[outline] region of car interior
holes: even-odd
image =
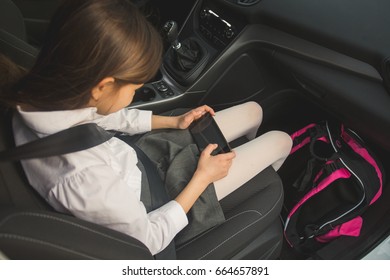
[[[272,130],[281,130],[290,134],[310,123],[326,120],[341,122],[358,133],[381,160],[385,173],[390,174],[390,36],[388,11],[390,3],[384,0],[315,1],[311,0],[286,1],[278,0],[193,0],[189,1],[169,0],[133,0],[162,34],[165,44],[163,62],[157,75],[136,92],[135,100],[129,107],[150,110],[157,115],[178,108],[191,108],[204,104],[211,106],[215,111],[249,101],[255,101],[263,107],[264,118],[257,135]],[[277,259],[284,260],[307,259],[360,259],[387,237],[390,231],[389,183],[385,181],[380,199],[363,213],[364,223],[360,237],[340,237],[323,245],[310,256],[295,250],[287,244],[283,235],[283,221],[289,206],[294,203],[290,191],[294,180],[306,164],[307,158],[289,158],[278,172],[269,167],[222,201],[226,222],[206,232],[176,249],[176,259]],[[29,186],[19,162],[0,162],[0,253],[10,259],[154,259],[142,243],[124,234],[55,211]],[[0,51],[22,67],[31,68],[42,44],[47,25],[60,0],[2,0],[0,4]],[[14,146],[11,125],[12,111],[2,109],[0,127],[0,152]],[[255,185],[263,191],[255,194],[251,191]]]

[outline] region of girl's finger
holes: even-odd
[[[218,146],[217,144],[210,144],[208,145],[207,145],[205,149],[203,151],[204,154],[210,156],[211,154]]]

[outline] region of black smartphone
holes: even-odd
[[[212,116],[208,113],[202,116],[202,117],[195,121],[190,125],[189,130],[192,136],[200,151],[202,151],[207,145],[212,144],[218,144],[218,147],[210,154],[214,155],[222,153],[226,153],[231,151],[231,149],[223,134]]]

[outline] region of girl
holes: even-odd
[[[288,155],[291,147],[290,137],[283,132],[273,131],[254,139],[262,118],[262,110],[257,103],[251,102],[215,113],[208,105],[199,107],[179,116],[158,116],[146,111],[125,108],[132,102],[135,91],[154,76],[161,63],[162,45],[159,35],[133,5],[125,0],[69,0],[64,2],[53,17],[46,40],[34,66],[27,74],[2,57],[2,64],[8,64],[5,78],[2,82],[0,101],[8,106],[18,108],[13,122],[15,139],[18,145],[43,137],[79,124],[94,122],[106,129],[117,130],[131,135],[147,133],[137,141],[137,145],[147,153],[158,166],[172,199],[161,207],[149,212],[147,199],[143,195],[148,183],[144,176],[143,168],[132,148],[118,138],[113,138],[98,146],[80,152],[47,158],[26,160],[22,162],[30,184],[58,211],[72,214],[80,218],[100,224],[133,236],[145,244],[153,254],[162,251],[183,228],[189,229],[182,242],[224,220],[223,213],[218,202],[271,164],[276,171]],[[206,113],[213,114],[228,142],[245,135],[252,140],[229,153],[211,156],[216,145],[211,144],[199,155],[195,155],[196,162],[188,161],[188,153],[197,153],[186,127]],[[199,219],[201,225],[193,226],[193,221],[188,225],[187,214],[195,204],[210,210],[213,218]],[[176,163],[183,165],[184,174],[191,174],[178,182],[177,168],[169,168]],[[197,199],[204,195],[203,204]],[[261,159],[252,155],[261,155]]]

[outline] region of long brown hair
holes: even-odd
[[[145,83],[153,77],[160,66],[162,53],[162,45],[160,35],[134,5],[129,0],[65,0],[53,17],[47,33],[46,39],[34,65],[24,76],[13,83],[7,82],[5,87],[3,82],[0,100],[9,106],[28,105],[40,110],[67,110],[80,108],[86,105],[89,101],[91,89],[106,77],[115,77],[118,81],[117,86],[123,85],[123,81],[136,84]],[[11,75],[21,76],[23,72],[12,71]]]

